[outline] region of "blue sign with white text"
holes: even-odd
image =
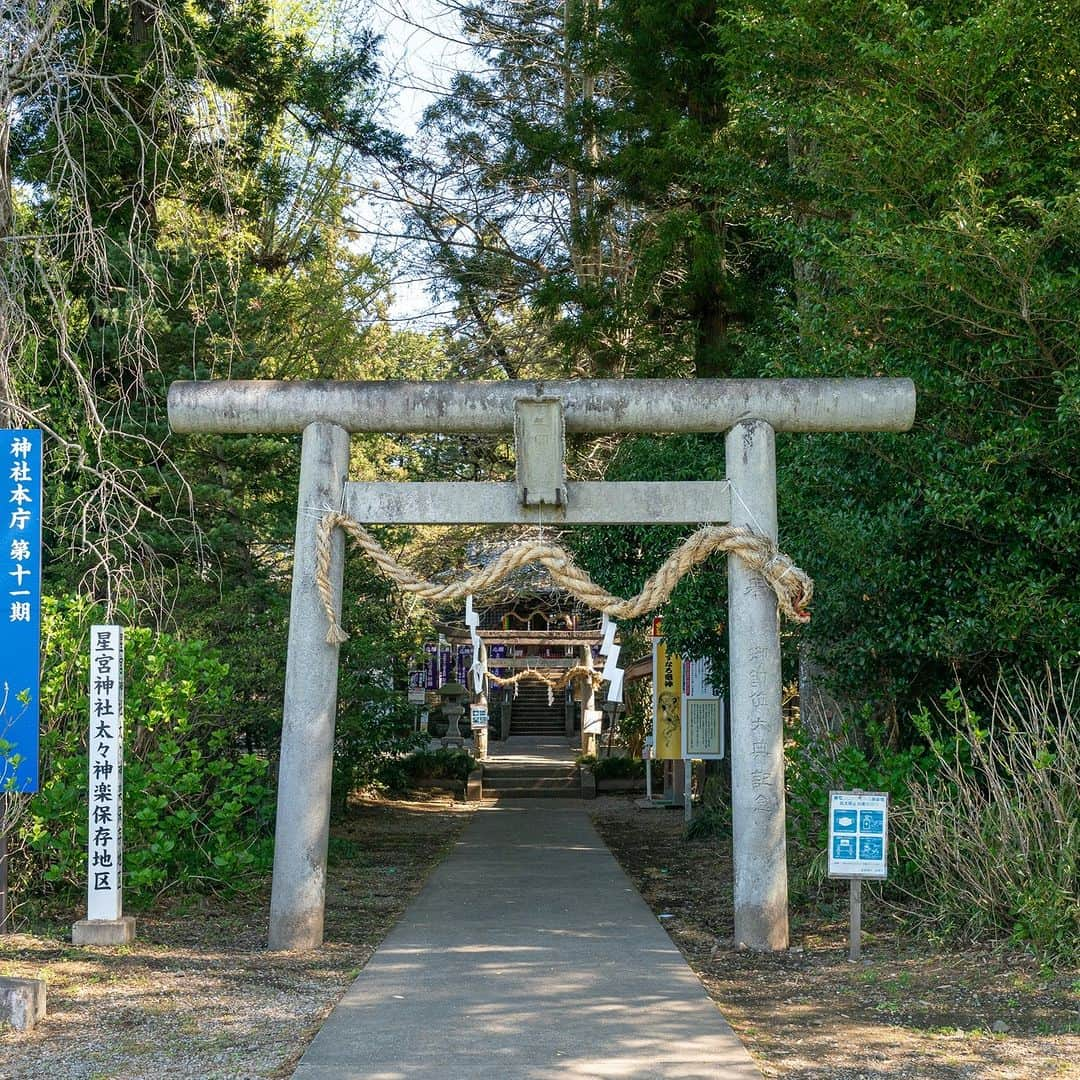
[[[41,601],[42,450],[41,431],[0,429],[0,791],[37,792],[39,785],[39,685]]]
[[[859,832],[864,833],[883,835],[884,831],[884,812],[877,810],[862,810],[859,814]]]

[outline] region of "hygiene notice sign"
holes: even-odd
[[[880,793],[830,791],[829,828],[828,876],[835,878],[862,878],[883,879],[887,877],[888,794]]]

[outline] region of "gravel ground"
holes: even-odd
[[[358,802],[332,833],[325,947],[314,954],[272,954],[265,951],[268,896],[172,902],[138,918],[138,939],[123,949],[81,949],[70,946],[71,911],[53,926],[0,939],[0,973],[47,979],[49,1015],[32,1033],[0,1033],[0,1079],[152,1080],[159,1077],[223,1080],[287,1077],[318,1026],[467,822],[471,809],[434,794],[430,799]],[[846,905],[842,895],[792,906],[792,950],[774,957],[740,952],[731,947],[731,862],[725,846],[712,841],[685,842],[679,813],[637,809],[629,798],[598,798],[594,818],[605,839],[663,923],[767,1076],[795,1080],[1028,1080],[1080,1078],[1080,971],[1046,971],[1020,951],[989,947],[946,953],[912,937],[869,902],[864,913],[864,963],[846,962]]]
[[[427,800],[358,803],[332,833],[325,947],[312,955],[266,952],[268,897],[263,895],[226,902],[212,898],[172,904],[149,915],[137,915],[137,941],[126,947],[90,949],[70,946],[70,927],[62,923],[48,932],[0,937],[0,974],[46,979],[49,1013],[31,1033],[5,1031],[0,1037],[0,1078],[26,1080],[148,1080],[159,1077],[223,1080],[287,1077],[315,1031],[465,825],[471,810],[440,795]]]
[[[733,948],[730,844],[724,841],[684,841],[682,812],[637,808],[631,799],[598,798],[593,818],[602,836],[658,916],[767,1077],[791,1080],[1027,1080],[1080,1078],[1080,971],[1045,970],[1024,952],[997,944],[952,951],[938,948],[888,916],[866,890],[864,894],[864,931],[861,963],[848,962],[847,882],[828,883],[819,897],[791,903],[791,950],[780,955],[753,954]]]

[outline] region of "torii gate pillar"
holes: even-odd
[[[312,508],[341,506],[348,471],[350,435],[344,428],[331,423],[313,422],[303,430],[296,525],[279,774],[269,938],[271,950],[314,949],[322,943],[340,646],[326,642],[326,617],[315,585],[317,512]],[[343,582],[344,538],[339,529],[332,540],[330,583],[339,611]]]
[[[343,509],[363,523],[551,525],[731,522],[777,538],[774,431],[906,431],[915,419],[915,387],[906,379],[777,380],[577,380],[561,382],[231,382],[173,383],[169,393],[169,419],[175,432],[303,433],[279,785],[270,934],[271,949],[312,949],[322,943],[328,832],[339,648],[325,641],[327,625],[315,585],[316,529],[321,513]],[[729,619],[736,944],[759,950],[786,949],[788,938],[780,652],[775,598],[765,584],[733,557],[729,559]],[[347,483],[349,433],[356,432],[514,433],[535,458],[514,484]],[[561,437],[567,433],[726,432],[727,480],[685,483],[573,483],[562,476]],[[329,584],[339,603],[342,585],[343,539],[335,536]]]
[[[783,732],[781,705],[782,686],[778,612],[775,595],[763,579],[734,555],[728,555],[729,694],[731,714],[732,819],[734,879],[734,940],[737,947],[778,950],[788,948],[788,923]],[[775,435],[771,426],[763,421],[747,420],[735,425],[726,435],[726,475],[732,490],[731,525],[745,525],[777,542]]]

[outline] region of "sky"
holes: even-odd
[[[379,118],[385,126],[401,132],[411,139],[415,136],[424,110],[445,92],[456,72],[476,66],[474,57],[468,45],[459,37],[456,16],[437,0],[373,0],[365,17],[366,23],[381,36],[380,65],[385,76],[389,77],[389,88],[379,110]],[[428,329],[447,321],[451,313],[449,306],[434,304],[426,290],[428,279],[397,280],[394,287],[395,299],[390,312],[390,319],[401,327]],[[385,206],[373,199],[365,199],[352,208],[359,225],[375,230],[378,226],[390,224],[389,232],[397,231]]]

